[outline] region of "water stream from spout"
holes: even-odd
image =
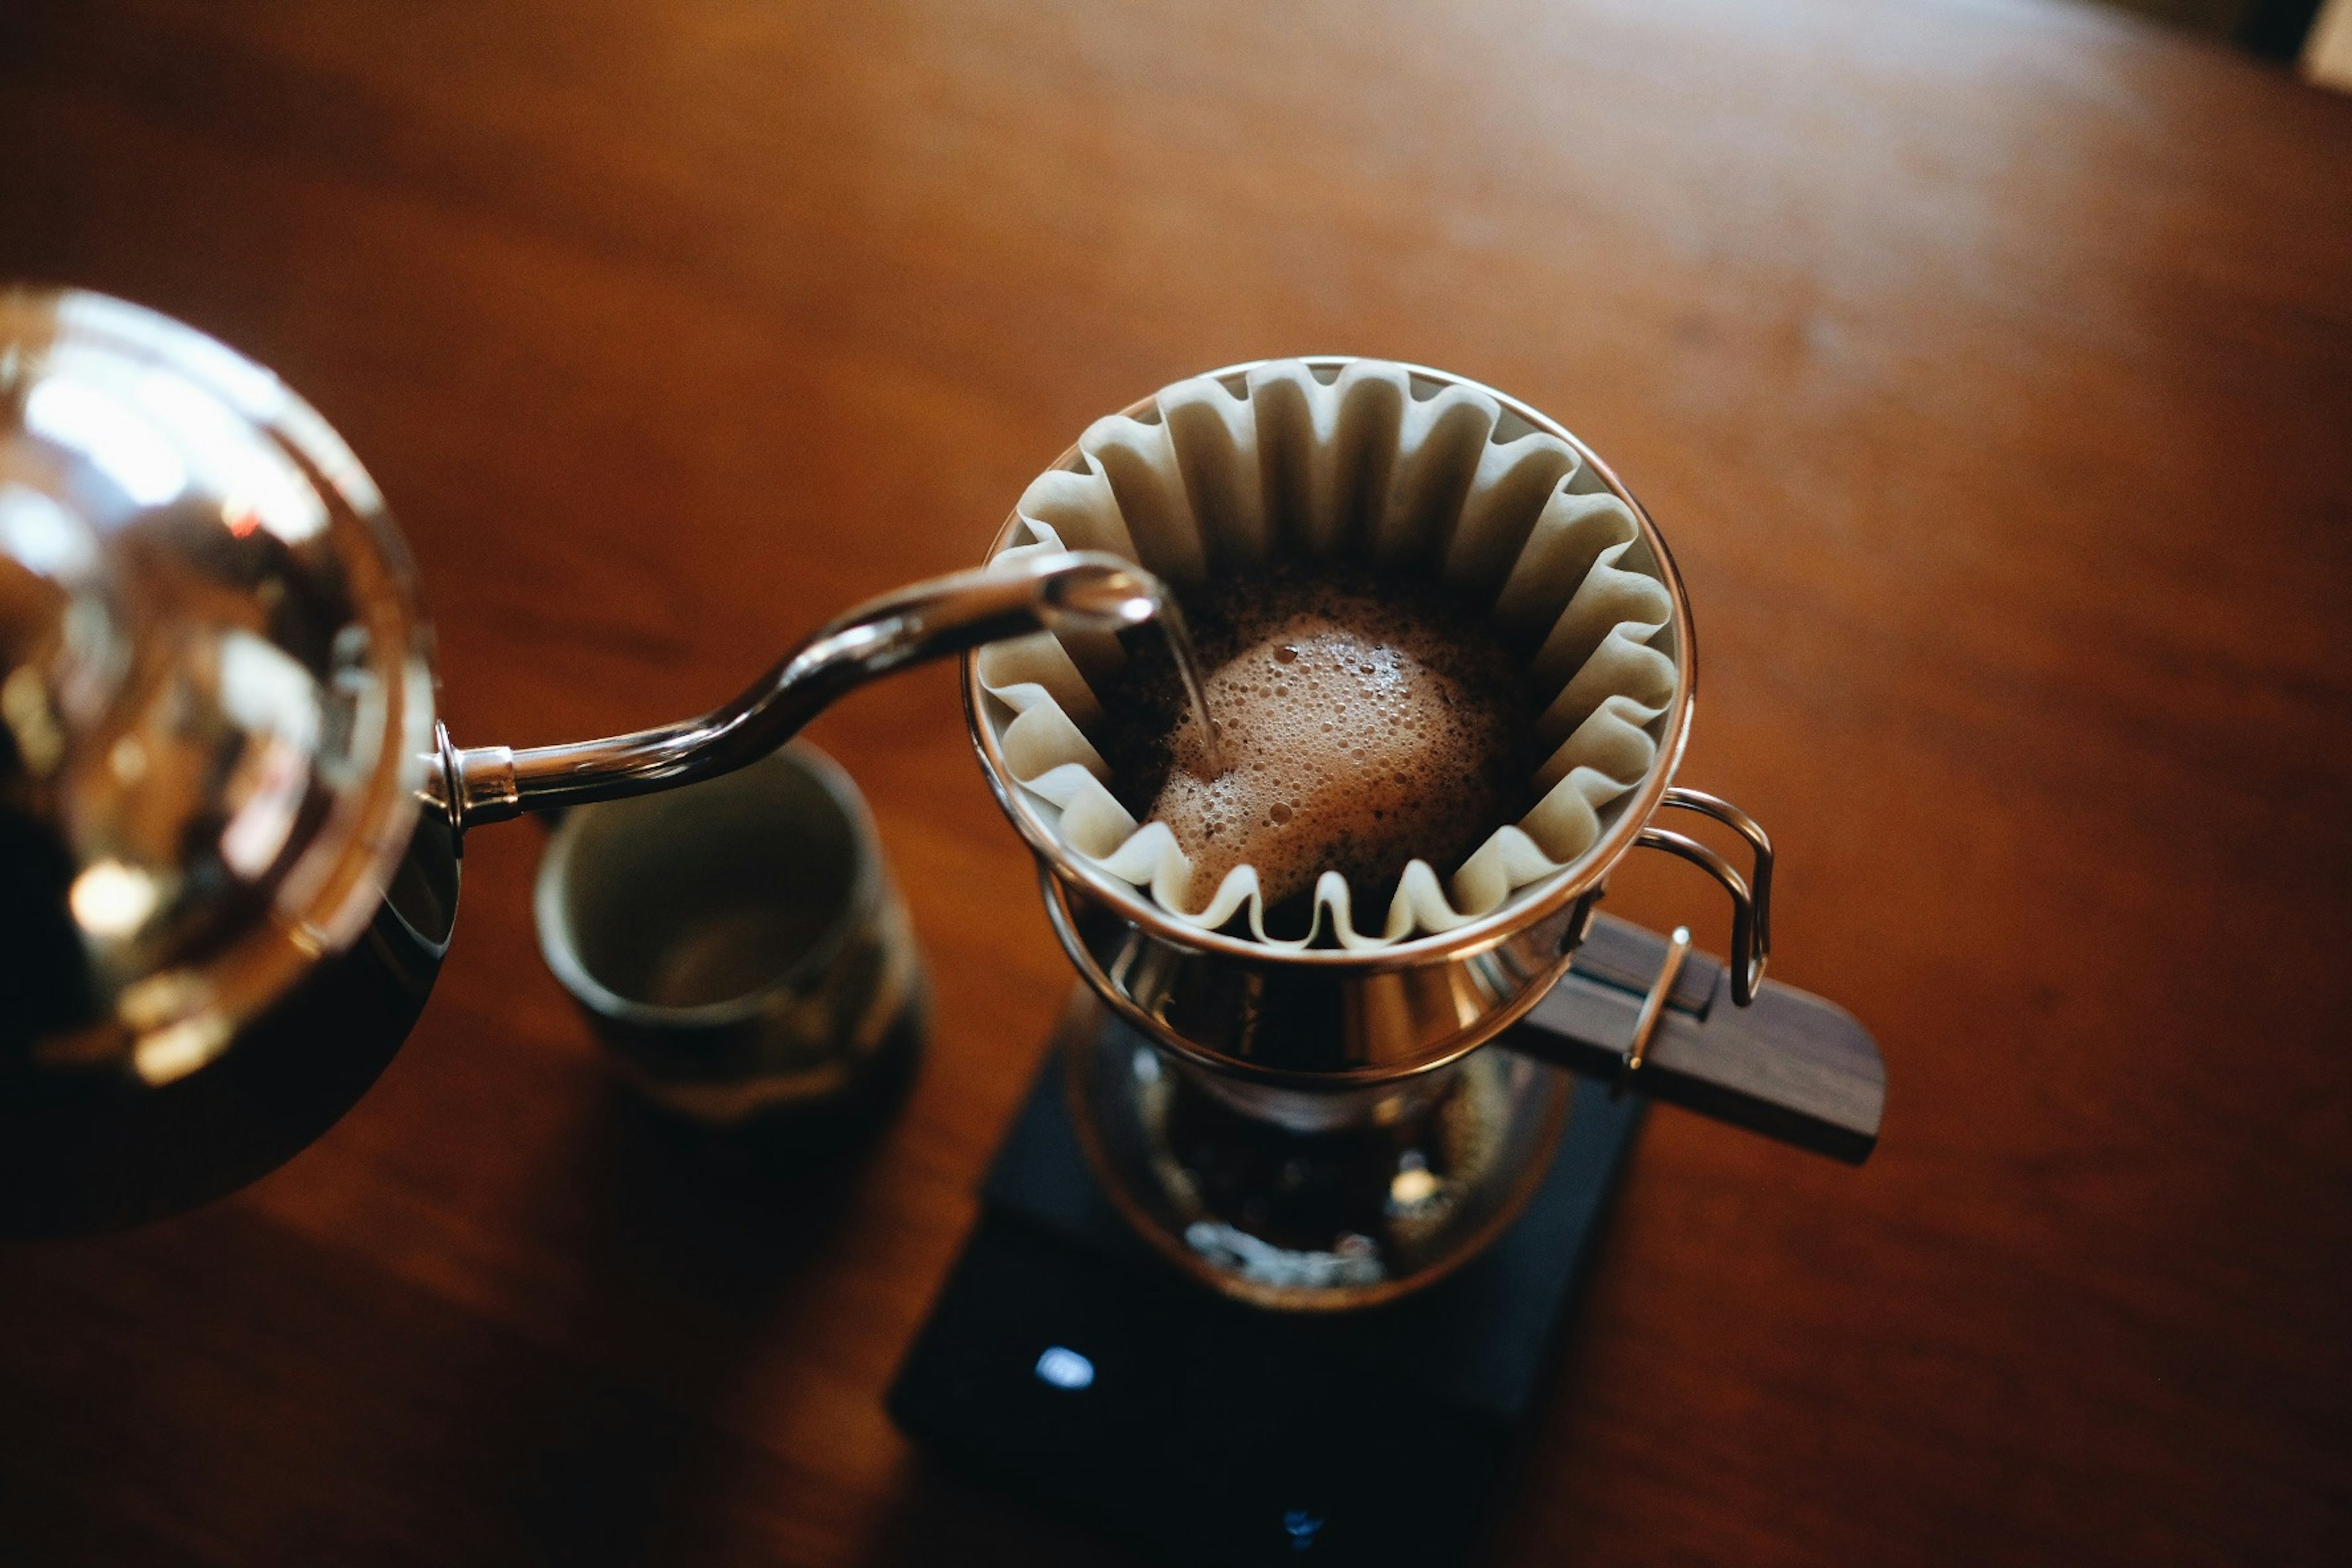
[[[1221,777],[1228,769],[1220,730],[1212,716],[1206,697],[1204,682],[1192,641],[1173,595],[1163,587],[1156,594],[1153,619],[1162,632],[1182,686],[1202,742],[1202,756],[1208,769],[1206,778]]]

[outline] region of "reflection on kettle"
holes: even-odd
[[[1070,552],[919,584],[860,605],[817,632],[737,699],[698,719],[607,740],[523,750],[455,747],[435,716],[430,632],[406,552],[368,475],[323,420],[268,373],[209,338],[149,310],[84,291],[0,291],[0,1235],[68,1233],[132,1223],[216,1196],[272,1169],[320,1135],[370,1087],[415,1022],[435,981],[453,928],[463,832],[524,811],[646,793],[724,772],[765,755],[852,687],[901,667],[1045,628],[1116,630],[1150,620],[1160,601],[1157,582],[1115,556]]]

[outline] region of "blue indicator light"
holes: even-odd
[[[1283,1527],[1290,1539],[1292,1549],[1297,1552],[1307,1551],[1313,1546],[1327,1521],[1304,1510],[1290,1510],[1283,1515]]]
[[[1058,1389],[1074,1392],[1088,1387],[1095,1380],[1096,1369],[1090,1359],[1077,1352],[1063,1346],[1055,1345],[1047,1348],[1041,1353],[1034,1366],[1034,1374],[1041,1381]]]

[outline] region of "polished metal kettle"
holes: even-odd
[[[210,338],[150,310],[87,291],[0,289],[0,1235],[73,1232],[131,1223],[218,1195],[273,1168],[324,1131],[373,1081],[416,1019],[447,951],[465,830],[526,811],[647,792],[726,771],[766,754],[849,688],[899,667],[1044,628],[1118,630],[1156,614],[1159,584],[1118,558],[1076,552],[922,583],[861,605],[818,631],[734,701],[690,721],[613,739],[524,750],[455,747],[436,716],[431,632],[406,550],[370,477],[325,421],[268,373]]]

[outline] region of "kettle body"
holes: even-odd
[[[152,1217],[250,1180],[317,1136],[373,1080],[424,1001],[446,947],[456,894],[456,842],[428,800],[435,725],[429,630],[405,549],[366,472],[322,419],[267,372],[194,330],[123,301],[72,290],[0,290],[0,1234],[86,1230]]]

